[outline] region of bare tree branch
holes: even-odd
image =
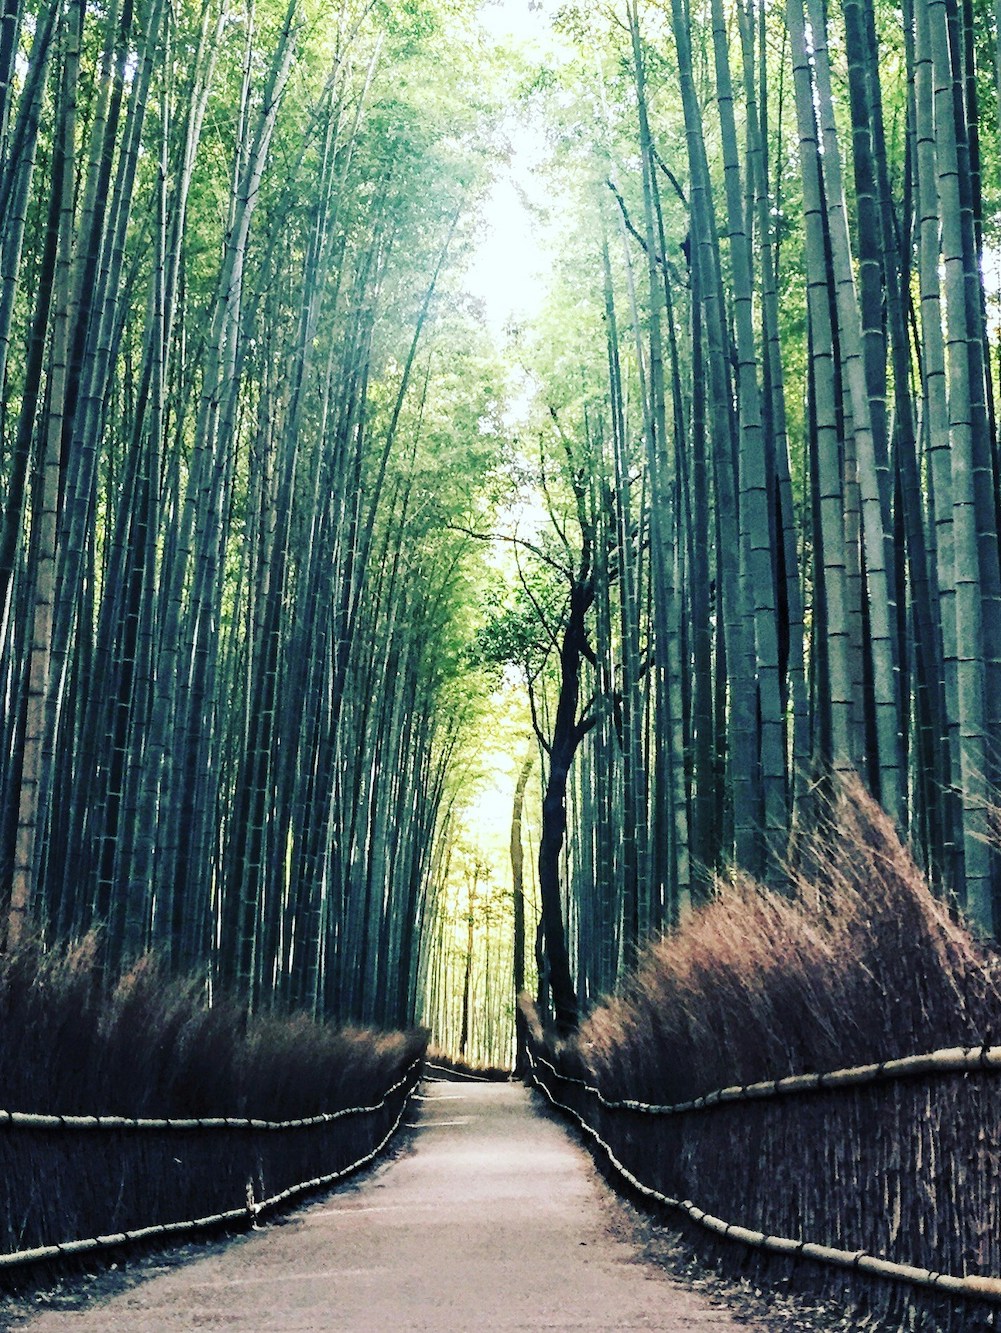
[[[572,582],[573,575],[572,570],[561,564],[539,546],[516,534],[477,531],[463,525],[450,523],[445,525],[445,530],[455,532],[483,542],[503,542],[528,551],[567,580]]]
[[[550,647],[558,651],[559,647],[558,631],[553,628],[550,624],[543,607],[532,591],[524,574],[521,564],[516,555],[516,564],[519,580],[523,589],[543,627],[550,641]]]

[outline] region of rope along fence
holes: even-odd
[[[399,1127],[419,1081],[423,1059],[418,1056],[375,1103],[293,1120],[220,1117],[183,1119],[110,1116],[56,1116],[0,1111],[0,1166],[7,1184],[0,1224],[17,1247],[0,1255],[0,1270],[162,1238],[180,1236],[211,1227],[249,1223],[301,1194],[331,1185],[368,1165],[382,1152]],[[92,1214],[94,1199],[109,1199],[109,1229],[102,1235],[51,1243],[38,1238],[62,1223],[68,1232],[85,1205]],[[27,1197],[15,1198],[14,1182],[26,1186]],[[333,1168],[316,1175],[315,1163],[321,1159]],[[195,1210],[193,1202],[210,1199],[209,1211]],[[240,1199],[239,1206],[219,1206],[227,1199]],[[136,1220],[145,1207],[147,1221]],[[151,1213],[163,1220],[148,1222]]]
[[[628,1110],[651,1116],[672,1116],[705,1109],[731,1102],[768,1099],[782,1096],[873,1084],[894,1079],[936,1074],[942,1075],[987,1070],[1001,1071],[1001,1047],[951,1047],[930,1053],[823,1073],[800,1075],[718,1089],[693,1100],[665,1105],[651,1104],[629,1099],[607,1099],[596,1086],[559,1071],[549,1060],[530,1052],[536,1062],[548,1068],[561,1083],[578,1086],[597,1099],[606,1110]]]
[[[997,1262],[998,1112],[985,1120],[984,1111],[995,1106],[997,1089],[982,1084],[1001,1069],[1001,1047],[954,1048],[878,1064],[721,1089],[691,1101],[669,1105],[607,1098],[589,1082],[563,1072],[529,1043],[531,1080],[553,1106],[568,1114],[603,1152],[614,1171],[643,1197],[682,1214],[709,1233],[770,1254],[810,1260],[870,1277],[893,1280],[949,1297],[1001,1305],[1001,1280],[986,1265]],[[874,1245],[827,1244],[785,1233],[800,1230],[806,1236],[813,1218],[832,1227],[838,1240],[879,1234],[882,1208],[890,1215],[884,1242],[907,1241],[979,1272],[957,1272],[882,1257]],[[695,1204],[685,1187],[695,1176],[746,1213],[741,1221],[723,1220],[737,1212]],[[810,1206],[811,1197],[824,1187],[806,1167],[813,1157],[840,1163],[841,1170],[829,1180],[827,1209]],[[909,1165],[921,1172],[911,1192],[926,1206],[911,1229],[901,1176]],[[944,1121],[960,1129],[949,1161],[935,1153],[935,1137]],[[844,1187],[848,1180],[875,1183],[883,1198],[849,1199]],[[777,1126],[778,1110],[756,1104],[798,1095],[803,1101]],[[891,1140],[909,1114],[914,1117],[909,1138],[895,1153]],[[954,1118],[957,1084],[974,1110],[973,1116]],[[873,1182],[866,1168],[880,1156],[886,1169],[881,1180]],[[832,1108],[847,1096],[858,1102],[842,1120]],[[753,1112],[755,1124],[740,1126],[730,1108]],[[766,1230],[749,1223],[754,1212],[769,1214]],[[935,1210],[937,1226],[930,1225],[928,1206]],[[878,1107],[879,1096],[893,1107]],[[783,1216],[789,1227],[773,1225]],[[815,1133],[831,1135],[824,1144]]]

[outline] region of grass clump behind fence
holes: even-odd
[[[205,1005],[202,986],[166,978],[150,958],[138,962],[109,993],[102,982],[93,938],[62,955],[44,953],[30,946],[0,958],[0,1110],[66,1116],[119,1116],[142,1119],[249,1118],[266,1121],[296,1120],[379,1103],[424,1053],[426,1033],[383,1033],[318,1024],[303,1016],[249,1018],[234,1004]],[[417,1071],[376,1110],[325,1124],[289,1129],[30,1129],[0,1124],[0,1254],[224,1213],[272,1197],[299,1184],[344,1169],[379,1145],[397,1121]]]
[[[439,1048],[431,1046],[427,1052],[427,1067],[431,1076],[459,1081],[466,1079],[482,1082],[509,1082],[512,1077],[511,1069],[459,1059]]]
[[[630,1099],[661,1105],[682,1103],[724,1087],[881,1062],[949,1047],[1001,1043],[1001,990],[995,954],[950,917],[895,834],[892,824],[858,786],[845,788],[797,850],[787,897],[737,877],[675,934],[650,946],[619,994],[596,1007],[573,1040],[549,1049],[561,1071],[595,1084],[609,1100]],[[930,1076],[761,1101],[734,1102],[663,1119],[604,1109],[577,1087],[560,1089],[631,1171],[668,1197],[691,1200],[706,1212],[756,1231],[869,1254],[934,1271],[1001,1276],[1001,1075],[976,1072],[957,1076]],[[852,1283],[857,1301],[872,1305],[889,1322],[906,1318],[930,1328],[965,1330],[994,1326],[994,1312],[859,1280]],[[843,1292],[846,1275],[836,1272],[827,1288]],[[785,1274],[786,1261],[760,1261]]]

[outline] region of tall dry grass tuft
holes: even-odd
[[[571,1052],[608,1090],[657,1102],[682,1101],[722,1086],[889,1059],[952,1045],[991,1043],[1001,1038],[1001,988],[992,957],[933,896],[924,877],[884,814],[858,784],[849,784],[802,839],[788,876],[791,893],[787,898],[739,876],[719,885],[716,898],[674,935],[651,945],[618,996],[597,1007],[583,1026]]]
[[[226,1003],[208,1007],[200,984],[169,979],[150,957],[139,961],[109,992],[102,981],[97,941],[91,936],[65,954],[47,953],[31,943],[0,958],[0,1109],[66,1115],[119,1115],[141,1118],[251,1117],[262,1120],[292,1120],[357,1106],[374,1106],[424,1051],[428,1034],[339,1029],[300,1016],[247,1018],[239,1008]],[[224,1212],[271,1197],[299,1183],[343,1169],[378,1145],[394,1123],[409,1089],[403,1087],[377,1112],[290,1131],[238,1130],[0,1130],[0,1169],[5,1183],[0,1205],[0,1251],[10,1252]]]
[[[974,938],[936,899],[890,822],[858,784],[847,784],[820,810],[788,869],[788,897],[735,876],[673,936],[651,945],[619,994],[598,1005],[570,1043],[548,1043],[548,1055],[564,1074],[596,1084],[607,1098],[662,1104],[684,1102],[720,1087],[873,1063],[950,1047],[1001,1043],[1001,988],[995,950]],[[735,1102],[664,1118],[605,1108],[580,1085],[560,1079],[556,1089],[640,1179],[670,1198],[690,1199],[710,1214],[757,1231],[880,1256],[901,1264],[944,1272],[1001,1276],[1001,1087],[996,1073],[976,1071],[959,1076],[927,1075],[761,1101]],[[877,1326],[937,1329],[955,1333],[996,1326],[990,1310],[833,1270],[810,1270],[791,1260],[751,1260],[760,1277],[794,1278],[873,1313]],[[700,1235],[706,1253],[746,1266],[748,1254]],[[535,1020],[530,1039],[545,1051],[546,1041]]]
[[[31,944],[0,958],[0,1099],[4,1109],[65,1114],[115,1114],[158,1117],[237,1116],[277,1119],[306,1117],[378,1097],[403,1067],[424,1049],[424,1033],[386,1033],[320,1024],[302,1015],[247,1017],[240,1007],[224,1002],[207,1007],[201,983],[168,978],[150,956],[139,960],[108,993],[102,983],[96,940],[92,935],[64,954],[48,953]]]

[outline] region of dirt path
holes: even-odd
[[[577,1330],[657,1329],[687,1333],[721,1333],[766,1327],[732,1314],[640,1257],[616,1202],[582,1149],[521,1087],[505,1084],[426,1083],[414,1117],[420,1124],[407,1150],[356,1185],[336,1192],[283,1220],[152,1277],[86,1308],[50,1309],[21,1325],[34,1333],[112,1333],[177,1333],[181,1330],[336,1330],[344,1333],[419,1330],[464,1333],[480,1329]]]

